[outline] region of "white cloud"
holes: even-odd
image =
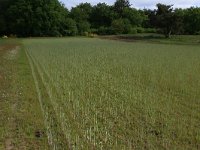
[[[157,3],[161,3],[169,5],[174,5],[174,7],[178,7],[185,8],[193,6],[200,6],[200,0],[198,3],[197,0],[175,0],[177,1],[171,0],[136,0],[134,1],[133,2],[133,6],[134,6],[138,8],[155,8],[155,6]]]
[[[155,8],[155,6],[157,3],[170,4],[174,4],[174,7],[178,7],[185,8],[193,6],[196,6],[200,7],[200,1],[198,0],[175,0],[177,1],[173,0],[130,0],[130,4],[131,3],[133,7],[138,8]],[[75,6],[82,2],[87,2],[92,4],[93,5],[94,5],[100,2],[104,2],[110,5],[111,5],[116,1],[114,0],[86,0],[88,1],[84,0],[75,0],[77,1],[71,0],[59,0],[62,2],[66,5],[67,8],[70,8]]]

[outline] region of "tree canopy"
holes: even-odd
[[[57,0],[0,0],[0,35],[15,35],[20,37],[39,36],[65,36],[84,35],[89,32],[100,34],[122,34],[142,32],[156,32],[163,33],[166,37],[170,37],[171,34],[200,34],[200,8],[196,7],[193,7],[185,9],[173,9],[173,5],[157,4],[157,9],[151,10],[146,9],[142,10],[135,9],[132,4],[130,4],[129,0],[118,0],[112,5],[108,5],[105,3],[99,3],[93,6],[89,3],[82,3],[69,10],[61,3]]]
[[[161,29],[162,29],[163,34],[167,37],[171,37],[170,36],[172,32],[174,21],[173,13],[172,12],[173,10],[172,5],[157,4],[156,17],[156,25],[155,23],[156,27],[157,27]]]

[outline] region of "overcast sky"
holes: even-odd
[[[200,0],[130,0],[130,4],[131,3],[133,7],[143,9],[143,8],[147,8],[154,9],[156,4],[158,3],[169,4],[174,4],[174,7],[178,7],[185,8],[193,6],[197,6],[200,7]],[[92,3],[90,4],[94,5],[100,2],[104,2],[110,5],[111,5],[116,1],[114,0],[83,0],[59,0],[62,2],[66,5],[67,8],[70,8],[75,6],[79,4],[80,3],[85,2]]]

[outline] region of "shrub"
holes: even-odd
[[[137,34],[137,29],[135,28],[131,28],[130,34]]]
[[[106,27],[102,26],[99,28],[97,33],[100,35],[107,35],[114,34],[114,32],[112,28],[113,27]]]
[[[130,33],[131,31],[132,26],[129,20],[127,19],[123,19],[124,25],[124,29],[123,33],[126,34]]]
[[[200,35],[200,31],[199,31],[194,34],[199,35]]]
[[[127,19],[118,19],[113,21],[111,26],[114,33],[115,34],[120,34],[124,33],[125,34],[130,33],[131,29],[131,25],[129,20]]]
[[[72,36],[73,36],[77,35],[78,31],[76,23],[73,19],[69,18],[67,18],[64,23],[64,26],[65,30],[63,31],[63,35]]]
[[[141,27],[137,27],[137,33],[144,33],[145,31],[145,29]]]
[[[54,37],[61,37],[63,35],[57,30],[53,30],[49,32],[46,36],[49,36],[47,35]]]
[[[84,32],[80,35],[85,36],[89,36],[89,32]]]
[[[98,36],[98,35],[94,33],[90,33],[89,32],[88,37],[93,38]]]
[[[140,27],[136,27],[131,29],[131,34],[144,33],[157,33],[157,30],[153,28],[144,28]]]
[[[158,31],[154,28],[145,28],[145,33],[156,33]]]
[[[93,34],[97,34],[98,33],[98,29],[92,28],[91,28],[90,32]]]
[[[89,32],[90,30],[90,23],[86,21],[85,21],[78,23],[78,27],[79,33],[80,35],[84,35],[86,33],[84,32]]]
[[[111,26],[115,34],[122,34],[124,31],[124,24],[123,19],[117,19],[119,20],[115,20],[113,21]]]

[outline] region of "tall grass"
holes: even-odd
[[[197,46],[177,45],[151,44],[139,42],[135,43],[128,43],[96,39],[76,38],[69,38],[65,39],[38,39],[24,40],[25,48],[32,59],[42,83],[49,95],[43,103],[47,101],[51,104],[56,116],[55,128],[60,128],[64,134],[63,140],[66,140],[71,149],[191,149],[196,149],[200,148],[200,89],[200,48]],[[56,137],[52,134],[52,138]]]

